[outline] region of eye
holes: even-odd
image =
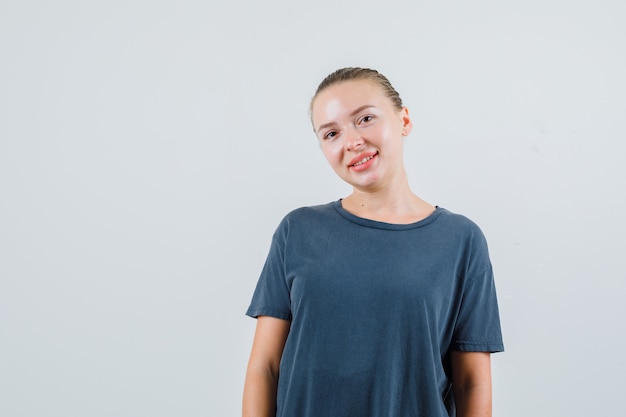
[[[358,122],[359,125],[364,124],[366,124],[370,122],[374,119],[374,116],[370,115],[366,115],[362,117],[361,117]]]
[[[337,132],[335,131],[330,131],[326,133],[325,133],[323,137],[323,139],[330,139],[334,138],[337,134]]]

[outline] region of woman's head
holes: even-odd
[[[408,110],[404,107],[397,92],[383,75],[371,69],[345,68],[334,72],[324,79],[318,88],[311,104],[311,120],[325,157],[340,178],[357,188],[372,189],[394,182],[398,179],[404,182],[404,173],[402,155],[403,137],[410,133],[412,125]]]
[[[327,76],[319,85],[311,102],[310,109],[312,110],[315,100],[321,92],[329,87],[342,82],[362,80],[368,80],[373,82],[380,86],[385,94],[391,101],[396,110],[400,111],[404,107],[398,92],[394,88],[389,81],[384,75],[373,69],[354,67],[345,67],[337,70]]]

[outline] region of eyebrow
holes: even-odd
[[[359,107],[350,113],[351,118],[352,117],[359,113],[368,108],[375,107],[374,105],[368,104],[367,105],[363,105]],[[323,129],[331,126],[335,124],[335,122],[331,122],[320,125],[316,131],[318,133]]]

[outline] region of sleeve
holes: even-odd
[[[500,352],[504,350],[501,331],[499,312],[492,266],[489,258],[487,242],[477,225],[469,241],[466,254],[464,283],[459,313],[455,325],[452,347],[455,350],[473,352]]]
[[[255,318],[263,315],[270,316],[290,321],[292,317],[291,312],[290,290],[286,281],[285,261],[284,257],[288,234],[288,220],[284,219],[279,226],[273,236],[269,252],[256,287],[249,307],[245,315]]]

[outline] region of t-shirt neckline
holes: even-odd
[[[341,216],[354,223],[367,227],[388,230],[406,230],[413,229],[425,226],[435,221],[445,209],[435,205],[435,210],[430,215],[425,218],[413,223],[404,224],[388,223],[364,218],[354,215],[343,208],[341,203],[342,199],[338,199],[332,203],[334,208]]]

